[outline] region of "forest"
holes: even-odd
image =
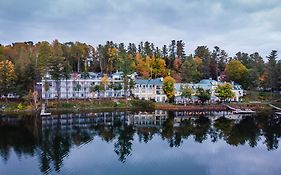
[[[126,45],[123,43],[116,43],[108,40],[105,44],[101,44],[96,47],[86,43],[76,42],[70,42],[62,43],[56,40],[50,43],[46,41],[35,43],[31,41],[14,43],[10,45],[0,45],[0,96],[5,96],[10,93],[15,93],[21,97],[23,97],[34,91],[36,82],[40,82],[48,72],[55,80],[69,79],[71,73],[76,72],[82,73],[93,72],[101,72],[105,74],[110,74],[118,70],[123,72],[127,75],[133,72],[137,72],[139,76],[146,79],[170,76],[177,82],[197,82],[202,79],[207,79],[211,78],[218,81],[219,76],[221,81],[233,81],[242,85],[244,89],[276,92],[281,90],[281,60],[278,61],[278,54],[276,50],[272,50],[264,59],[258,52],[253,53],[237,52],[235,55],[231,56],[224,50],[217,46],[210,48],[206,46],[198,46],[192,54],[187,55],[185,52],[185,42],[181,40],[173,40],[166,45],[159,47],[150,42],[130,43]]]

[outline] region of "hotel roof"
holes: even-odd
[[[144,84],[147,85],[145,84],[158,85],[162,85],[163,83],[161,79],[162,78],[158,78],[156,79],[147,79],[149,80],[143,79],[137,79],[135,80],[135,84]]]

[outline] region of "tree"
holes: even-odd
[[[181,68],[182,76],[182,80],[186,82],[196,82],[200,80],[201,76],[200,72],[198,71],[198,67],[196,63],[193,59],[186,59],[182,65]]]
[[[108,83],[108,76],[106,75],[104,75],[101,80],[101,90],[104,92],[104,96],[106,96],[106,91]]]
[[[211,96],[211,94],[210,90],[205,90],[202,88],[198,88],[196,91],[196,95],[203,105],[206,101],[210,100]]]
[[[170,45],[169,46],[169,55],[167,61],[167,65],[170,70],[172,68],[172,64],[174,60],[176,57],[176,41],[174,40],[172,40]]]
[[[136,56],[137,50],[136,45],[133,43],[129,43],[128,49],[126,50],[128,50],[128,54],[131,54],[134,58]]]
[[[147,41],[144,43],[144,51],[146,56],[152,57],[153,53],[152,46],[151,48],[151,43]]]
[[[98,95],[99,98],[99,94],[101,90],[101,86],[99,85],[95,85],[90,87],[90,92],[93,93],[93,92],[96,93],[97,91]]]
[[[124,87],[124,94],[126,99],[126,103],[127,103],[128,89],[130,89],[129,86],[130,81],[128,75],[132,74],[134,71],[135,66],[134,62],[133,57],[131,54],[127,54],[125,49],[120,49],[118,52],[118,63],[117,63],[120,68],[120,69],[123,73]]]
[[[49,71],[51,76],[53,80],[55,80],[57,96],[57,99],[59,99],[61,95],[60,94],[61,90],[60,92],[60,85],[61,79],[63,76],[63,65],[62,60],[63,62],[62,58],[54,58],[50,63],[50,71]]]
[[[87,86],[86,85],[86,81],[85,80],[89,78],[89,76],[90,76],[88,72],[82,72],[81,74],[81,78],[84,80],[83,85],[83,91],[84,93],[83,96],[85,100],[87,96],[87,91],[86,90]]]
[[[168,50],[167,45],[164,45],[162,49],[162,56],[166,63],[167,65],[168,61]]]
[[[277,84],[277,88],[278,86],[279,91],[281,91],[281,73],[280,75],[281,69],[281,61],[280,59],[277,65],[277,72],[279,72],[278,77]]]
[[[147,55],[144,59],[140,53],[137,53],[136,58],[134,59],[136,59],[135,63],[136,65],[136,69],[139,74],[143,77],[145,78],[149,78],[151,74],[151,70],[150,65],[151,60],[149,59],[152,59],[148,56]]]
[[[228,83],[224,83],[226,84],[220,84],[216,87],[215,92],[217,97],[220,98],[221,101],[225,101],[226,99],[230,99],[235,97],[235,93],[232,90],[232,85]]]
[[[49,62],[49,72],[53,80],[55,80],[57,96],[57,99],[59,99],[61,95],[60,92],[61,94],[60,86],[61,80],[63,76],[64,63],[64,59],[62,56],[63,54],[61,45],[56,39],[53,43],[52,52],[52,57]]]
[[[174,86],[175,80],[170,76],[166,76],[163,81],[163,90],[169,100],[169,102],[172,102],[174,97],[175,92],[174,91]]]
[[[73,91],[77,91],[76,92],[78,91],[78,97],[81,89],[81,84],[80,86],[79,82],[74,81],[73,84]]]
[[[233,60],[228,63],[230,64],[227,64],[225,70],[227,77],[229,81],[233,81],[239,83],[243,85],[245,85],[248,77],[248,70],[240,61],[236,60]]]
[[[167,71],[166,72],[166,67],[165,60],[161,58],[157,57],[159,58],[157,58],[153,56],[149,61],[150,61],[150,65],[151,73],[153,75],[151,75],[153,78],[162,77],[166,75]]]
[[[277,88],[277,77],[279,77],[275,75],[279,75],[277,73],[277,66],[276,62],[277,64],[276,58],[277,60],[277,52],[276,50],[272,50],[272,51],[268,57],[267,55],[268,60],[267,67],[267,72],[266,70],[267,76],[267,81],[268,79],[267,83],[269,88],[270,86],[272,92],[274,90]]]
[[[250,55],[251,63],[249,68],[248,66],[249,72],[249,80],[250,88],[253,89],[263,86],[264,86],[265,79],[261,78],[265,75],[265,65],[263,59],[259,54],[260,53],[256,52]]]
[[[210,64],[210,74],[211,78],[217,80],[218,78],[219,71],[218,68],[218,64],[220,53],[220,48],[217,46],[215,46],[213,51],[212,54]]]
[[[10,61],[9,60],[5,60],[0,62],[0,95],[1,95],[5,96],[6,102],[7,104],[8,100],[7,97],[9,93],[10,93],[14,92],[15,88],[14,90],[15,84],[16,76],[14,68],[14,64]]]
[[[47,93],[50,89],[50,86],[48,82],[46,81],[45,80],[43,86],[45,93],[45,99],[47,106],[48,104],[48,98]]]
[[[252,63],[252,61],[248,53],[241,52],[243,53],[239,52],[238,52],[234,58],[234,59],[239,61],[244,65],[245,65],[246,68],[250,68]]]
[[[177,57],[182,60],[183,58],[184,60],[185,54],[185,49],[184,51],[185,44],[182,40],[178,40],[180,41],[177,41],[176,45],[177,49],[176,48]]]
[[[180,88],[181,92],[181,96],[185,98],[191,98],[192,93],[192,89],[190,87],[186,86],[181,86],[181,90]]]
[[[109,46],[108,51],[107,49],[108,54],[107,54],[109,58],[108,57],[109,65],[107,65],[111,67],[108,67],[108,71],[106,72],[111,73],[112,73],[114,69],[113,65],[116,63],[117,59],[117,49],[113,44],[113,43],[110,45]],[[119,50],[125,50],[124,45],[122,42],[119,46]]]
[[[15,85],[17,95],[20,97],[24,97],[24,96],[29,94],[30,91],[35,91],[35,83],[39,81],[40,81],[40,74],[39,74],[34,61],[30,60],[24,67],[20,68],[19,69],[19,65],[15,65],[16,81],[16,87]]]
[[[50,44],[48,42],[44,41],[45,42],[39,43],[38,60],[38,65],[41,75],[41,76],[45,78],[46,75],[49,69],[49,63],[51,59],[52,55],[52,52]]]
[[[207,79],[210,78],[210,69],[211,59],[211,55],[209,49],[208,50],[207,46],[198,46],[195,51],[194,57],[196,58],[197,57],[201,59],[202,61],[202,62],[201,70],[198,71],[202,73],[202,77]]]
[[[64,63],[62,73],[62,78],[65,79],[66,89],[66,94],[67,104],[68,102],[68,89],[69,91],[68,84],[68,80],[70,79],[71,75],[70,76],[71,72],[71,67],[68,61],[64,61]]]
[[[74,42],[76,43],[72,45],[71,50],[71,56],[73,60],[74,64],[72,65],[76,65],[76,70],[79,74],[81,66],[81,61],[84,62],[87,57],[89,52],[89,48],[87,44],[78,42]],[[75,70],[75,67],[72,69]]]

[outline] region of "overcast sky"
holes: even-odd
[[[88,43],[94,45],[102,44],[109,40],[126,43],[131,42],[149,41],[155,43],[156,47],[165,44],[169,44],[172,39],[178,40],[182,39],[186,44],[186,52],[191,54],[198,45],[206,45],[212,50],[216,45],[225,50],[232,56],[239,51],[251,53],[258,51],[264,56],[269,54],[271,50],[275,49],[281,52],[281,0],[173,0],[0,0],[0,43],[5,45],[15,42],[31,40],[35,42],[45,40],[50,41],[57,39],[62,42],[71,41],[79,41]]]

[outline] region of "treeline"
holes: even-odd
[[[137,44],[131,42],[126,46],[122,43],[116,43],[109,41],[102,45],[95,47],[85,43],[77,42],[72,42],[60,43],[57,39],[51,43],[45,41],[34,44],[33,42],[14,43],[11,45],[0,45],[0,94],[5,96],[9,93],[15,92],[22,97],[33,91],[35,83],[42,80],[48,71],[55,80],[66,79],[70,79],[70,73],[75,72],[85,73],[90,72],[100,72],[109,74],[117,70],[122,71],[127,75],[135,71],[144,78],[153,78],[170,75],[174,78],[176,82],[197,82],[201,79],[206,78],[211,78],[216,80],[220,77],[221,81],[234,81],[241,84],[247,89],[256,89],[272,91],[280,90],[281,84],[281,61],[277,61],[277,51],[273,50],[265,59],[257,52],[249,54],[250,53],[239,52],[232,57],[228,55],[226,51],[216,46],[212,50],[205,46],[198,46],[193,54],[186,55],[185,50],[185,43],[181,40],[172,40],[170,44],[158,47],[148,41]]]

